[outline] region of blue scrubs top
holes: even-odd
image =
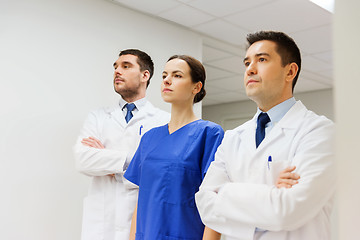
[[[171,240],[178,240],[182,239],[191,240],[201,240],[203,235],[204,226],[201,220],[195,204],[195,194],[198,190],[201,183],[210,164],[214,159],[214,155],[223,138],[224,132],[220,126],[212,122],[201,120],[197,120],[184,126],[171,134],[169,134],[168,125],[155,128],[147,132],[142,138],[139,146],[124,176],[128,180],[139,186],[139,192],[137,216],[137,221],[136,240],[160,240],[164,239]]]

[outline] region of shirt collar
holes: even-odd
[[[267,112],[272,123],[276,123],[280,121],[284,116],[296,102],[295,98],[293,97],[275,106],[269,110]],[[256,120],[257,118],[257,117],[262,111],[258,108],[256,115]]]
[[[145,107],[147,100],[146,98],[142,98],[133,102],[138,110],[140,110]],[[122,110],[123,110],[125,106],[128,103],[121,97],[119,101],[119,105]]]

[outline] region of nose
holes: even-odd
[[[257,74],[256,64],[252,62],[246,67],[246,71],[245,71],[248,76],[254,75]]]
[[[121,76],[121,71],[119,70],[121,70],[119,65],[116,69],[115,67],[115,71],[114,71],[116,75],[120,74]]]
[[[163,78],[163,83],[165,86],[170,85],[171,85],[171,77],[169,76],[165,76],[167,77]]]

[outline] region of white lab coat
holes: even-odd
[[[227,132],[215,156],[215,160],[209,168],[199,191],[196,195],[196,203],[201,217],[205,225],[225,235],[227,240],[239,239],[244,240],[260,239],[267,240],[330,240],[330,218],[336,182],[335,177],[333,146],[333,123],[325,117],[321,117],[306,109],[299,100],[272,129],[256,150],[255,141],[256,119],[254,118],[235,129]],[[297,166],[296,171],[301,177],[298,184],[289,189],[275,187],[274,183],[280,171],[286,166]],[[272,162],[268,162],[269,156],[273,157]],[[255,231],[256,228],[268,231]]]
[[[170,114],[154,107],[151,103],[147,101],[144,107],[136,113],[127,125],[124,115],[119,105],[111,108],[101,109],[90,113],[84,125],[81,133],[74,148],[77,169],[82,173],[93,178],[92,180],[88,195],[84,200],[82,235],[82,240],[128,240],[130,228],[131,218],[137,201],[138,189],[124,187],[131,183],[122,177],[123,173],[123,167],[126,160],[131,160],[139,144],[141,136],[147,131],[154,127],[166,124],[170,118]],[[85,146],[81,143],[81,139],[86,138],[92,136],[100,140],[106,149],[98,149]],[[117,178],[107,175],[114,173],[118,174]]]

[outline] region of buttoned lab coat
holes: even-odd
[[[124,115],[119,105],[111,108],[106,108],[91,112],[86,120],[80,135],[74,148],[77,168],[80,172],[93,178],[90,186],[88,195],[84,200],[82,235],[82,240],[128,240],[130,228],[131,219],[137,200],[138,189],[125,187],[126,184],[131,184],[127,180],[121,177],[117,178],[107,175],[115,173],[123,175],[123,167],[126,160],[131,160],[138,146],[141,136],[147,131],[154,127],[167,123],[170,118],[170,114],[154,107],[151,103],[147,101],[144,107],[135,114],[127,125]],[[85,146],[81,143],[81,139],[92,136],[100,140],[106,149],[98,149]]]
[[[308,110],[299,100],[274,127],[266,136],[257,149],[255,145],[256,117],[235,129],[227,132],[205,177],[199,191],[196,195],[196,203],[201,217],[205,225],[227,236],[227,240],[239,239],[244,240],[256,239],[267,240],[327,240],[331,239],[330,234],[330,218],[335,188],[335,176],[333,148],[333,123],[325,117],[319,116]],[[286,167],[296,165],[296,171],[300,176],[299,183],[288,189],[282,188],[278,189],[274,185],[280,171]]]

